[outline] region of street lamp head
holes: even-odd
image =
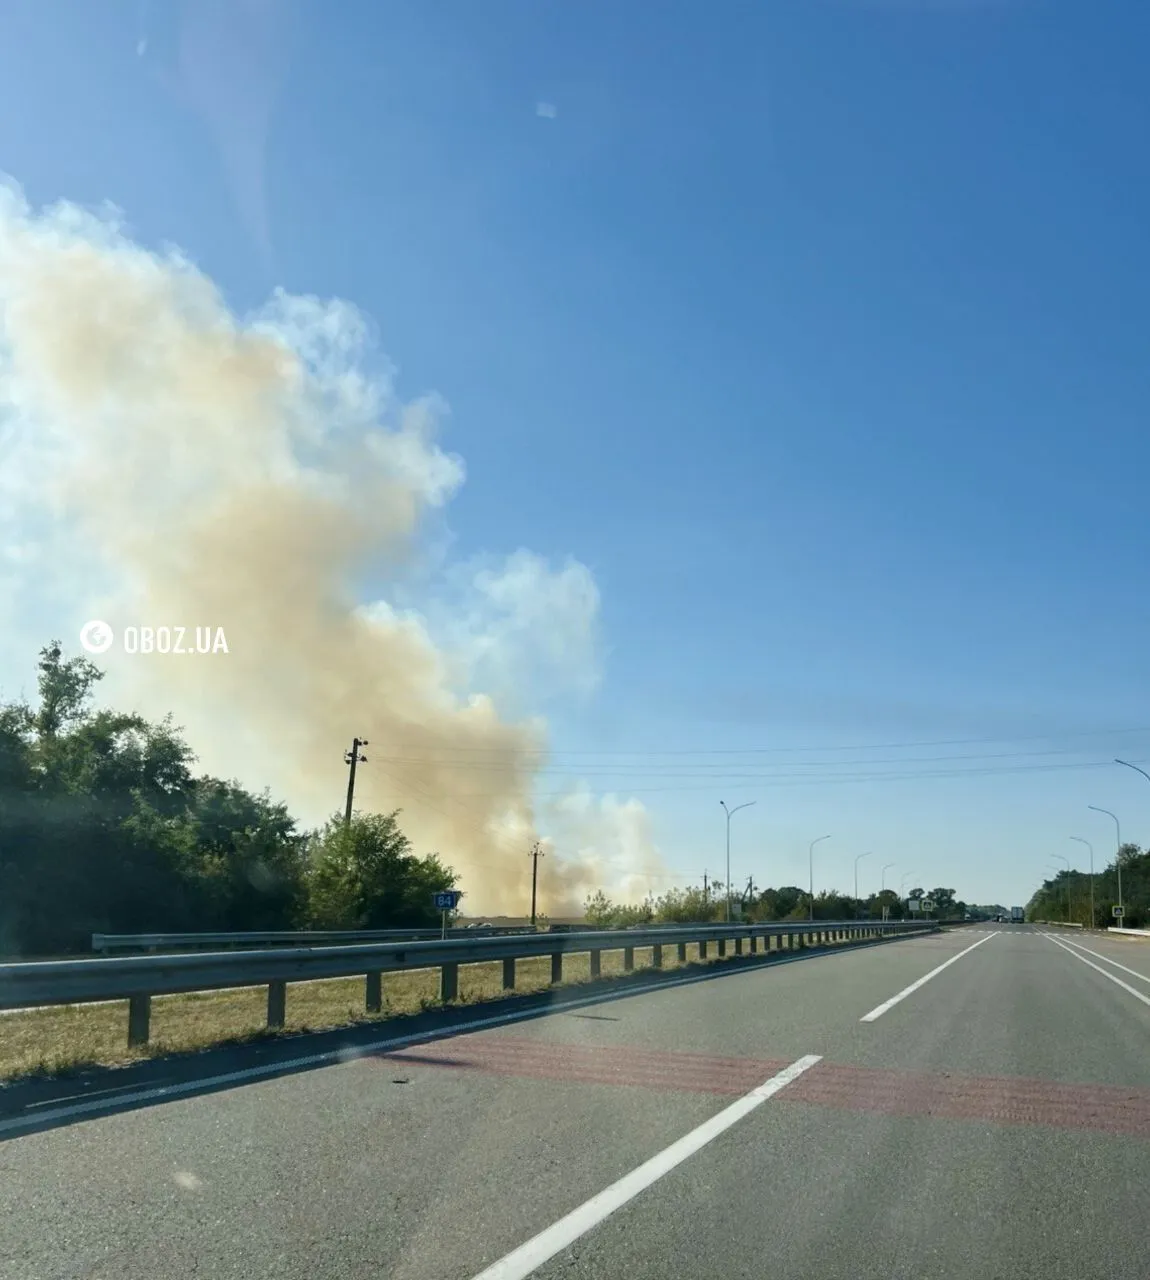
[[[1124,760],[1115,758],[1115,762],[1139,773],[1150,781],[1150,773],[1136,765]]]

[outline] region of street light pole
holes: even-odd
[[[1089,804],[1088,808],[1105,814],[1113,819],[1116,826],[1117,848],[1116,860],[1118,895],[1118,905],[1120,909],[1120,918],[1124,918],[1122,891],[1121,868],[1121,852],[1122,846],[1119,819],[1115,814],[1108,810]]]
[[[1094,889],[1094,853],[1092,844],[1083,838],[1075,836],[1069,838],[1076,842],[1084,844],[1087,846],[1090,852],[1090,881],[1091,887],[1090,910],[1090,928],[1096,928]]]
[[[1115,762],[1126,767],[1131,769],[1140,774],[1150,782],[1150,773],[1129,762],[1115,758]],[[1121,885],[1121,845],[1120,843],[1118,858],[1118,864],[1119,886]],[[1121,888],[1119,888],[1119,905],[1122,906],[1121,897]]]
[[[885,874],[887,870],[895,867],[898,865],[893,863],[891,864],[885,864],[882,869],[880,881],[880,897],[885,891]],[[884,921],[887,917],[887,907],[883,904],[881,908],[882,913],[881,917]]]
[[[731,890],[730,867],[730,821],[733,814],[744,808],[753,806],[756,802],[747,802],[730,810],[724,801],[719,801],[726,814],[726,922],[731,923]]]
[[[1063,863],[1067,864],[1067,924],[1071,923],[1071,860],[1062,854],[1050,854],[1051,858],[1056,858]],[[1049,870],[1057,870],[1059,876],[1062,876],[1062,868],[1056,867],[1052,864],[1048,863]]]
[[[1068,876],[1067,887],[1067,918],[1068,924],[1071,920],[1070,873],[1071,871],[1070,860],[1063,855],[1053,854],[1051,855],[1066,863],[1066,868]]]
[[[856,916],[858,916],[858,903],[859,899],[858,890],[858,864],[860,860],[868,856],[872,856],[870,851],[856,856],[854,867],[854,893]]]
[[[814,921],[813,908],[814,897],[813,890],[813,849],[816,844],[830,838],[830,835],[825,835],[812,841],[809,847],[809,895],[810,897],[809,920]]]

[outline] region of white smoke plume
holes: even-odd
[[[641,806],[576,795],[556,807],[554,832],[540,833],[531,798],[533,774],[547,759],[543,721],[503,719],[490,691],[522,670],[585,690],[593,683],[597,594],[589,571],[572,561],[556,572],[526,551],[473,569],[461,616],[432,627],[417,611],[370,597],[400,582],[421,559],[420,533],[464,481],[463,463],[435,443],[444,407],[434,396],[403,405],[394,398],[390,370],[377,368],[366,320],[351,304],[278,294],[254,317],[236,318],[210,280],[179,254],[156,255],[131,241],[113,213],[94,215],[67,203],[34,212],[15,185],[0,185],[0,595],[15,615],[32,597],[51,606],[51,635],[74,637],[85,618],[103,617],[120,633],[129,624],[224,628],[229,651],[208,656],[105,654],[108,699],[158,717],[171,709],[206,770],[271,790],[309,824],[339,808],[346,777],[343,754],[354,734],[369,741],[357,780],[357,809],[403,809],[401,822],[420,852],[436,850],[461,873],[470,910],[521,914],[529,891],[531,842],[565,832],[568,842],[548,840],[540,881],[543,909],[568,914],[595,888],[630,892],[630,877],[657,869]],[[462,680],[487,678],[488,691],[468,691]],[[574,658],[566,670],[564,635]]]

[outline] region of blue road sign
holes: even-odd
[[[433,900],[435,908],[442,911],[450,911],[455,909],[461,894],[457,891],[445,891],[433,893]]]

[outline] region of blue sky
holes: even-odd
[[[7,6],[9,33],[0,49],[0,165],[34,201],[115,202],[145,245],[179,244],[243,312],[274,288],[350,299],[372,318],[406,396],[436,390],[451,406],[442,444],[465,459],[468,479],[446,516],[452,548],[467,555],[529,548],[557,564],[572,556],[591,570],[600,595],[601,677],[593,693],[542,698],[555,755],[537,785],[545,793],[582,776],[596,789],[643,800],[672,880],[722,872],[722,800],[757,804],[735,819],[734,877],[805,884],[808,840],[822,833],[815,887],[850,887],[857,852],[875,885],[880,864],[979,901],[1026,901],[1054,854],[1082,860],[1071,834],[1093,839],[1101,864],[1113,831],[1087,804],[1119,810],[1128,837],[1146,843],[1150,786],[1108,759],[1149,760],[1145,501],[1150,193],[1146,157],[1150,10],[1133,0],[929,4],[799,0],[776,4],[426,3],[249,4],[258,19],[244,36],[233,7],[205,1],[215,116],[172,91],[180,6],[23,0]]]

